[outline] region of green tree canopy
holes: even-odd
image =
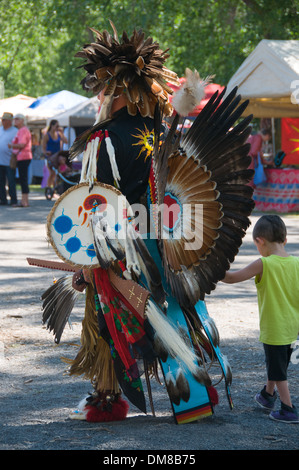
[[[215,75],[214,81],[225,86],[230,78],[248,55],[262,39],[299,39],[299,0],[289,0],[286,4],[278,0],[183,0],[179,2],[172,0],[112,0],[100,1],[92,0],[11,0],[7,2],[0,0],[0,78],[4,83],[6,97],[21,93],[33,96],[40,96],[64,89],[85,94],[79,84],[84,74],[80,67],[81,60],[73,56],[87,42],[91,39],[88,27],[111,30],[109,20],[111,19],[120,33],[125,30],[130,34],[134,28],[141,28],[159,42],[162,48],[170,48],[170,56],[167,65],[182,76],[186,67],[197,69],[202,76]]]

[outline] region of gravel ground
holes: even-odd
[[[254,280],[231,286],[219,283],[215,291],[205,299],[209,313],[216,323],[220,334],[222,353],[227,356],[233,370],[233,382],[231,387],[234,409],[230,410],[222,381],[217,387],[220,401],[213,416],[196,422],[178,426],[174,422],[169,401],[164,387],[153,381],[153,393],[156,416],[144,415],[131,405],[128,418],[124,422],[103,424],[69,420],[69,414],[84,395],[91,390],[89,382],[83,379],[65,375],[65,365],[60,358],[75,356],[79,343],[84,297],[78,302],[71,318],[72,328],[66,327],[60,346],[55,345],[52,336],[41,323],[40,294],[52,283],[53,277],[59,273],[40,268],[27,266],[26,257],[57,259],[46,239],[45,221],[53,202],[46,201],[42,194],[34,192],[30,194],[31,204],[29,208],[0,207],[0,380],[0,450],[94,450],[110,452],[117,451],[172,451],[182,455],[184,451],[223,450],[299,450],[299,426],[273,422],[254,402],[254,394],[260,390],[265,382],[265,372],[263,351],[258,339],[258,315]],[[258,256],[251,239],[251,230],[259,214],[252,214],[252,224],[234,264],[234,268],[240,268]],[[288,251],[299,256],[299,216],[283,216],[288,228]],[[299,367],[294,360],[289,367],[290,390],[295,404],[299,407]]]

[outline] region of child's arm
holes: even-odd
[[[248,280],[249,279],[258,275],[259,275],[261,280],[263,269],[263,264],[260,258],[250,264],[246,267],[240,270],[231,272],[227,272],[222,282],[228,283],[233,284],[231,283],[236,283]]]

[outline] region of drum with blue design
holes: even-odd
[[[110,228],[115,231],[115,235],[119,239],[125,239],[125,226],[124,222],[127,216],[128,202],[121,192],[111,186],[96,182],[91,190],[88,183],[80,183],[70,188],[57,200],[48,216],[47,223],[47,230],[48,238],[57,254],[63,261],[75,266],[82,267],[96,267],[99,265],[95,251],[91,223],[91,219],[93,212],[102,213],[108,221]]]

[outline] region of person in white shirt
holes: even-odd
[[[11,150],[8,146],[13,140],[17,133],[17,128],[13,126],[13,113],[5,112],[1,118],[2,122],[2,126],[0,128],[0,205],[6,205],[8,204],[6,192],[6,179],[8,182],[9,193],[10,199],[10,204],[13,206],[17,206],[17,200],[16,185],[15,176],[16,170],[10,167]]]

